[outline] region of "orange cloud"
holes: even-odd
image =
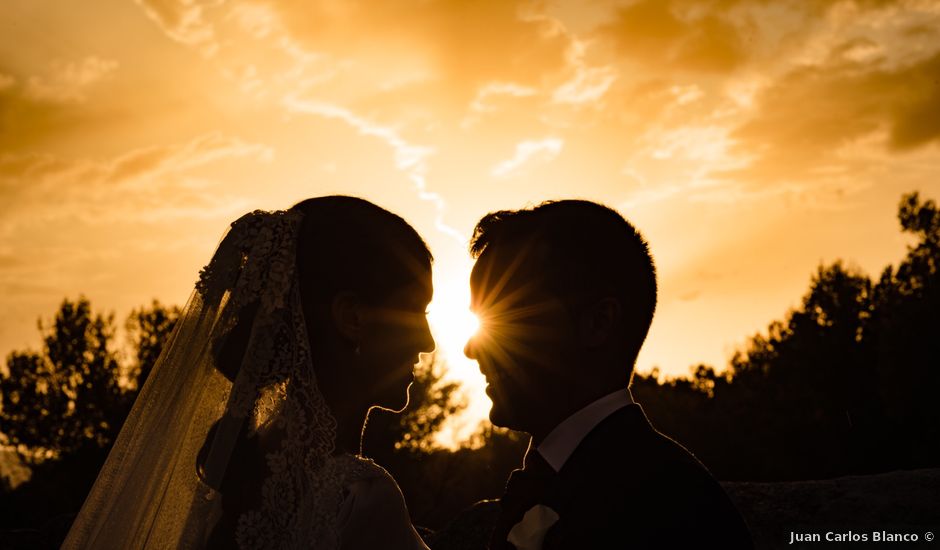
[[[884,68],[876,62],[867,65],[837,58],[824,65],[795,68],[758,96],[758,108],[755,115],[735,130],[732,137],[738,141],[737,152],[757,156],[755,163],[733,174],[738,177],[768,179],[809,177],[823,163],[838,162],[838,150],[860,140],[873,137],[883,145],[897,151],[909,150],[940,140],[940,86],[936,83],[940,70],[940,53],[898,68]]]
[[[1,73],[0,74],[0,92],[13,87],[16,82],[16,80],[13,76]]]
[[[468,101],[476,95],[478,89],[492,82],[511,83],[522,86],[539,86],[547,74],[566,68],[565,54],[571,40],[559,24],[544,14],[537,3],[520,1],[494,0],[467,2],[452,0],[421,1],[417,0],[395,0],[365,3],[312,2],[307,0],[276,0],[271,3],[292,36],[311,51],[335,55],[338,59],[367,60],[381,59],[387,51],[399,58],[412,58],[429,69],[427,80],[442,81],[451,92]],[[403,60],[388,59],[393,66]]]
[[[270,160],[273,154],[271,148],[216,133],[210,133],[180,144],[143,148],[131,151],[110,160],[67,159],[47,154],[7,154],[0,157],[0,202],[4,216],[0,234],[9,235],[24,220],[38,216],[47,218],[78,217],[89,223],[102,223],[126,218],[154,220],[167,217],[199,215],[199,209],[205,207],[209,213],[219,199],[193,185],[190,174],[194,169],[228,158],[248,157],[263,161]],[[55,195],[56,201],[47,200]]]
[[[693,10],[679,4],[660,0],[642,0],[627,6],[617,9],[613,21],[601,27],[600,34],[611,39],[617,52],[629,60],[643,65],[656,67],[657,71],[664,69],[722,73],[736,69],[748,59],[748,53],[741,25],[713,12],[706,3]]]
[[[211,55],[219,48],[215,40],[215,31],[213,25],[206,20],[204,7],[219,6],[223,2],[197,3],[185,0],[135,0],[144,10],[148,17],[158,24],[165,33],[175,40],[188,45],[199,47],[206,56]]]

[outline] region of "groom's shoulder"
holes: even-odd
[[[651,425],[639,405],[630,405],[611,415],[588,435],[563,468],[566,506],[565,511],[582,519],[581,523],[621,525],[628,518],[641,539],[647,535],[651,541],[668,533],[677,540],[687,537],[689,541],[719,541],[717,547],[750,548],[748,530],[738,511],[719,483],[696,457],[678,442],[658,431]]]
[[[699,471],[705,469],[692,453],[678,442],[655,429],[649,421],[640,405],[635,403],[620,409],[609,416],[589,433],[574,453],[588,455],[590,462],[615,462],[623,464],[629,463],[636,466],[665,467],[684,467]]]
[[[565,468],[572,470],[567,474],[601,490],[613,491],[626,490],[633,492],[654,491],[661,495],[683,493],[691,491],[709,493],[720,489],[718,483],[703,464],[688,450],[678,442],[655,429],[650,423],[640,405],[634,404],[618,410],[597,426],[585,439],[572,456]]]

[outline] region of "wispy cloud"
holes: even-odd
[[[0,233],[7,235],[23,222],[38,217],[49,220],[62,217],[76,217],[89,224],[104,224],[123,219],[154,220],[164,218],[212,215],[220,197],[193,184],[192,170],[227,159],[250,158],[263,162],[270,161],[274,151],[269,147],[213,132],[180,144],[139,148],[107,160],[87,159],[69,159],[47,154],[9,154],[0,156],[0,201],[4,215]],[[49,196],[56,196],[56,201],[48,201]]]
[[[392,128],[373,123],[357,115],[347,108],[315,100],[307,100],[294,97],[286,97],[283,104],[292,113],[303,113],[341,120],[354,128],[363,135],[377,137],[391,146],[394,152],[396,167],[400,170],[423,174],[426,169],[425,159],[433,152],[432,148],[410,144],[400,136],[398,132]]]
[[[163,31],[171,38],[181,43],[196,47],[206,56],[212,56],[218,49],[214,26],[205,18],[205,8],[212,8],[222,5],[225,0],[218,0],[207,2],[196,2],[189,0],[135,0],[137,4],[141,6],[148,17],[158,24]]]
[[[586,104],[598,101],[610,88],[618,76],[616,71],[610,67],[579,67],[575,77],[571,80],[564,83],[555,90],[552,97],[553,101],[557,103],[578,104]]]
[[[180,173],[227,158],[244,157],[251,157],[264,162],[270,162],[274,156],[274,150],[270,147],[261,144],[251,143],[216,132],[197,137],[186,143],[166,146],[142,148],[123,155],[107,165],[108,179],[116,181],[145,178],[155,179],[173,173]]]
[[[470,109],[475,112],[490,112],[495,110],[494,106],[487,102],[491,97],[506,96],[518,98],[535,96],[538,92],[538,89],[528,86],[524,86],[510,82],[490,82],[479,89],[473,101],[471,102]]]
[[[437,229],[463,243],[466,239],[461,233],[444,222],[443,216],[446,209],[446,202],[440,194],[428,190],[426,175],[428,168],[426,160],[435,151],[431,147],[415,145],[403,139],[395,129],[368,121],[343,107],[313,100],[306,100],[294,97],[287,97],[284,102],[287,109],[295,113],[303,113],[341,120],[354,128],[363,135],[379,138],[393,149],[396,168],[407,174],[421,200],[432,202],[437,209],[436,224]]]
[[[552,137],[539,140],[528,140],[518,143],[513,157],[499,163],[492,168],[491,173],[495,178],[506,178],[515,174],[526,164],[532,162],[547,162],[553,159],[561,152],[564,142],[559,138]]]
[[[618,71],[613,66],[589,66],[585,59],[588,46],[585,42],[572,37],[567,56],[570,65],[573,69],[573,76],[556,87],[552,95],[552,99],[555,103],[564,104],[581,105],[595,103],[607,92],[618,77]]]
[[[119,65],[116,61],[103,59],[95,56],[89,56],[77,61],[53,61],[44,74],[30,77],[26,84],[25,93],[28,98],[35,101],[58,103],[80,103],[86,101],[88,97],[88,89],[115,71]],[[11,86],[13,81],[8,78],[0,78],[0,89]]]

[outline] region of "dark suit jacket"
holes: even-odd
[[[632,404],[613,413],[591,431],[573,453],[551,484],[540,502],[554,509],[561,517],[547,532],[543,546],[545,550],[595,548],[656,549],[712,548],[717,549],[752,549],[753,545],[745,523],[733,504],[716,480],[692,454],[676,442],[655,430],[638,404]],[[522,519],[500,517],[505,529]]]

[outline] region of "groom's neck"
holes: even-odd
[[[621,389],[619,385],[612,385],[608,387],[600,387],[588,389],[578,392],[572,392],[555,396],[544,400],[544,406],[534,417],[529,420],[527,427],[523,430],[532,436],[532,445],[537,446],[559,425],[572,415],[606,395]],[[626,390],[626,384],[621,388]]]
[[[610,392],[606,391],[595,396],[593,392],[574,395],[556,396],[545,401],[545,406],[530,419],[525,430],[532,438],[532,445],[537,447],[550,433],[569,417]]]

